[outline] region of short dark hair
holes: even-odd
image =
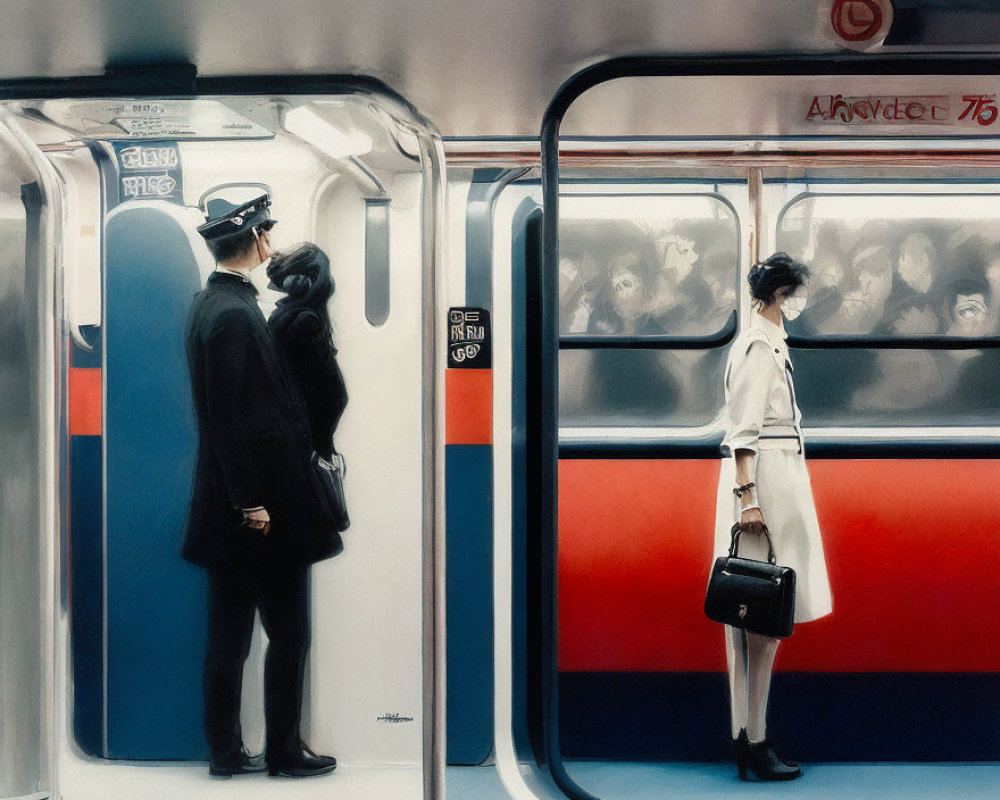
[[[233,234],[206,240],[207,245],[213,257],[217,263],[223,263],[246,255],[254,248],[255,240],[252,229],[247,229]]]
[[[808,282],[811,274],[807,266],[794,260],[785,252],[779,252],[751,267],[748,277],[748,281],[752,298],[765,304],[770,304],[774,299],[776,292],[780,289],[786,287],[796,288]]]

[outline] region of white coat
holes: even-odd
[[[739,518],[739,502],[732,491],[736,486],[734,453],[738,448],[755,452],[753,476],[757,501],[769,531],[778,563],[793,568],[796,574],[795,622],[807,622],[832,612],[832,600],[820,532],[803,447],[800,412],[795,401],[792,373],[784,329],[753,311],[749,329],[740,334],[731,347],[725,371],[725,435],[722,447],[728,456],[722,459],[716,511],[715,556],[728,554],[731,527]],[[745,534],[741,539],[739,555],[765,559],[767,550],[765,537]]]

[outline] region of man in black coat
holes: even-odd
[[[210,774],[223,777],[267,770],[273,775],[307,776],[332,772],[337,762],[330,756],[316,756],[302,743],[299,730],[305,660],[309,644],[308,571],[309,564],[340,552],[342,539],[326,517],[309,481],[309,429],[302,403],[277,356],[248,273],[270,257],[270,198],[266,195],[240,207],[222,200],[209,201],[207,222],[199,228],[218,264],[205,289],[194,298],[187,325],[186,346],[199,431],[199,448],[192,500],[181,555],[208,572],[208,635],[204,677],[206,735],[210,752]],[[266,766],[244,750],[239,722],[243,664],[248,654],[255,610],[259,611],[269,642],[265,665]]]

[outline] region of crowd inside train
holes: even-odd
[[[1000,226],[991,220],[807,220],[788,219],[779,227],[777,247],[811,266],[810,300],[803,314],[787,327],[791,335],[820,339],[839,336],[905,338],[936,336],[977,339],[1000,333]],[[732,220],[676,220],[658,227],[646,221],[573,220],[562,223],[560,265],[560,334],[697,337],[721,332],[737,307],[738,230]],[[817,424],[835,424],[845,410],[878,422],[934,411],[975,418],[1000,390],[1000,351],[985,349],[898,349],[874,347],[805,350],[797,363],[801,397]],[[659,420],[679,424],[698,423],[697,413],[721,406],[721,350],[564,350],[561,369],[564,421],[579,424],[604,416],[639,425]]]

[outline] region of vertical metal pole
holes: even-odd
[[[762,198],[763,181],[761,168],[748,168],[748,190],[750,210],[750,232],[749,243],[750,265],[757,264],[761,259],[761,237],[763,225]]]
[[[423,393],[422,423],[424,431],[423,446],[423,472],[424,496],[433,500],[423,504],[423,594],[422,598],[423,650],[423,800],[445,800],[446,733],[445,614],[446,599],[444,576],[446,560],[445,521],[446,515],[444,465],[445,326],[446,290],[440,271],[443,261],[440,249],[446,184],[443,148],[437,136],[427,141],[421,136],[421,159],[426,164],[422,202],[423,296],[434,300],[423,304],[423,381],[432,383],[434,389]]]

